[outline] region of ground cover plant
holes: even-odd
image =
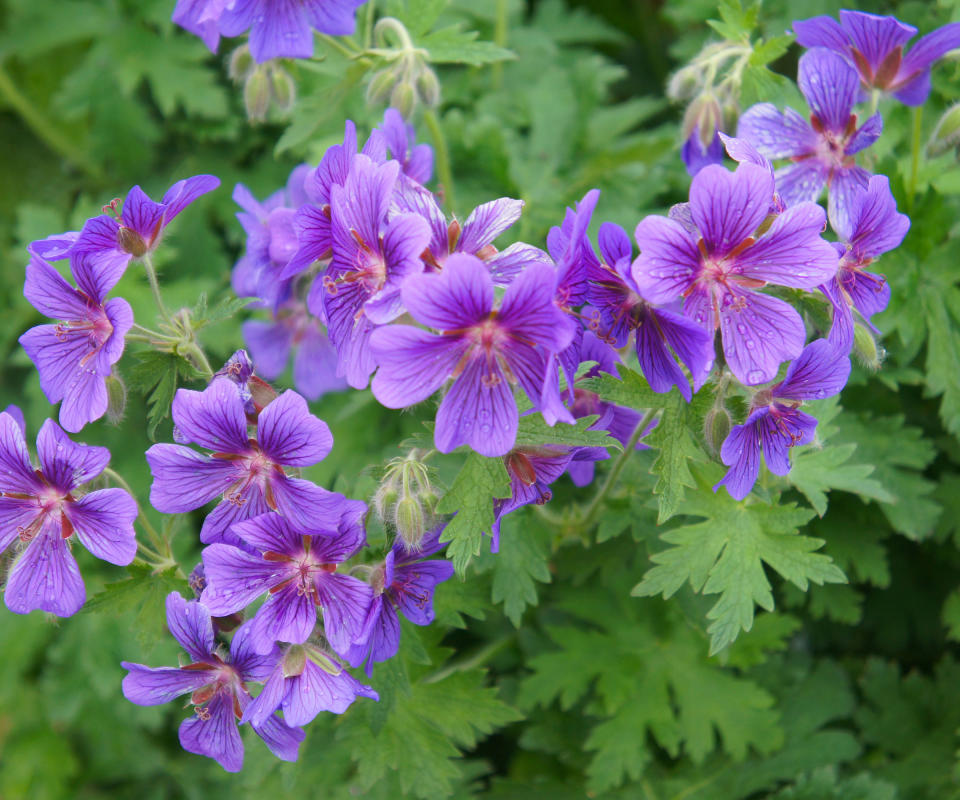
[[[960,285],[953,234],[960,209],[960,6],[954,3],[712,2],[456,0],[8,0],[0,12],[0,136],[3,140],[0,292],[6,309],[0,427],[0,672],[0,797],[413,797],[877,800],[960,797],[960,665]]]

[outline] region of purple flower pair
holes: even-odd
[[[37,608],[64,617],[75,614],[85,602],[85,587],[70,547],[74,537],[97,558],[122,566],[132,562],[137,549],[133,524],[138,512],[136,502],[124,489],[108,488],[81,495],[78,490],[101,474],[109,462],[110,454],[106,448],[76,444],[51,420],[46,421],[38,434],[36,445],[40,469],[34,469],[28,453],[22,415],[12,407],[0,416],[0,553],[17,542],[21,549],[6,580],[4,598],[9,610],[23,614]]]
[[[186,601],[177,593],[170,593],[166,602],[168,629],[190,657],[192,662],[186,666],[153,668],[123,661],[122,666],[129,671],[122,683],[124,696],[131,702],[141,705],[160,705],[188,693],[196,714],[180,723],[179,740],[185,750],[212,758],[230,773],[242,769],[244,749],[237,725],[253,700],[245,684],[267,680],[282,655],[276,646],[265,654],[259,654],[250,646],[250,624],[242,625],[234,635],[227,655],[215,642],[213,625],[208,609],[196,601]],[[280,719],[272,711],[251,724],[257,734],[277,757],[287,761],[295,761],[305,732]]]

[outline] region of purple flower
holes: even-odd
[[[274,193],[262,203],[258,202],[245,186],[238,184],[235,188],[232,199],[245,210],[236,214],[247,235],[246,252],[234,267],[232,283],[237,296],[261,297],[272,311],[290,294],[290,281],[280,278],[284,268],[299,249],[295,220],[297,209],[306,203],[307,199],[303,186],[310,167],[302,165],[293,170],[285,189]]]
[[[303,531],[334,535],[344,498],[299,478],[288,477],[283,467],[305,467],[320,462],[332,449],[332,437],[326,424],[308,412],[306,401],[290,389],[266,406],[257,418],[255,438],[249,438],[244,401],[233,382],[220,376],[203,392],[179,389],[172,404],[172,417],[183,442],[193,442],[214,452],[206,456],[187,447],[173,444],[155,444],[145,453],[153,476],[150,499],[153,506],[162,513],[182,513],[198,508],[220,495],[224,498],[206,518],[201,529],[201,541],[239,544],[240,540],[228,531],[234,523],[264,514],[271,509],[280,511],[289,521]]]
[[[882,16],[858,11],[840,10],[840,23],[830,17],[821,16],[793,23],[798,43],[805,47],[824,47],[839,53],[857,69],[864,87],[892,92],[901,102],[911,106],[923,105],[931,90],[930,72],[932,64],[949,51],[960,46],[960,23],[950,23],[920,38],[905,55],[903,46],[918,32],[915,27],[903,23],[891,16]]]
[[[282,708],[285,722],[289,725],[307,725],[323,710],[340,715],[360,696],[379,701],[379,694],[369,686],[362,684],[347,671],[334,654],[311,643],[291,646],[277,663],[257,698],[247,706],[242,720],[257,725],[270,718],[276,710]]]
[[[465,443],[481,454],[492,457],[506,454],[514,445],[518,424],[518,412],[512,386],[519,383],[536,407],[545,381],[550,354],[564,350],[572,337],[565,316],[553,302],[555,270],[544,264],[532,265],[508,287],[498,310],[494,308],[494,283],[485,265],[472,255],[452,254],[442,272],[409,277],[403,288],[403,302],[416,321],[439,330],[437,334],[401,324],[377,329],[371,337],[371,349],[380,367],[371,385],[376,398],[388,408],[403,408],[422,401],[438,390],[450,376],[455,379],[439,407],[434,438],[438,449],[446,453]]]
[[[422,626],[430,625],[434,620],[433,597],[437,585],[451,578],[455,572],[452,563],[441,559],[425,560],[445,547],[438,541],[444,526],[442,525],[427,534],[416,549],[409,549],[400,537],[396,539],[383,564],[375,569],[371,578],[373,597],[364,625],[364,634],[345,656],[353,667],[364,663],[367,675],[372,675],[373,664],[385,661],[397,654],[400,638],[399,610],[412,623]]]
[[[744,424],[734,426],[721,447],[721,460],[730,468],[722,480],[714,486],[714,492],[723,484],[734,499],[741,500],[748,495],[758,477],[761,449],[769,470],[776,475],[785,475],[790,471],[789,448],[811,443],[818,420],[797,409],[802,401],[820,399],[840,393],[850,373],[850,362],[847,354],[826,340],[813,341],[790,365],[783,381],[756,394],[753,399],[749,416]]]
[[[397,109],[389,108],[385,112],[381,129],[391,157],[400,163],[402,173],[418,184],[424,185],[432,179],[434,157],[432,148],[426,144],[416,144],[414,127],[407,123]]]
[[[178,0],[172,16],[172,21],[186,30],[201,38],[210,51],[216,53],[219,42],[219,19],[228,5],[232,3],[232,0]]]
[[[269,596],[250,623],[249,635],[252,647],[259,653],[268,652],[276,640],[299,644],[310,638],[316,624],[318,607],[323,609],[325,637],[337,652],[343,654],[359,639],[372,595],[369,585],[356,578],[336,572],[337,565],[354,555],[366,542],[363,521],[367,506],[360,501],[344,500],[342,513],[335,522],[336,532],[333,536],[311,536],[295,530],[283,516],[269,513],[235,524],[231,530],[247,549],[216,542],[203,549],[203,558],[207,585],[200,599],[215,616],[224,616],[243,609],[263,594],[269,592]]]
[[[391,198],[400,167],[395,161],[380,165],[361,154],[356,157],[350,174],[344,186],[334,185],[331,190],[331,209],[332,259],[322,278],[324,315],[327,321],[329,335],[338,352],[338,375],[344,376],[353,388],[364,388],[375,366],[368,344],[370,335],[376,326],[392,321],[404,312],[400,289],[404,281],[425,269],[420,256],[430,239],[429,225],[420,215],[405,213],[396,215],[387,221]]]
[[[104,264],[110,275],[119,268],[118,280],[130,259],[142,257],[156,248],[167,225],[182,211],[199,197],[217,188],[220,184],[219,178],[211,175],[199,175],[177,182],[168,189],[160,203],[153,202],[138,186],[134,186],[126,196],[119,219],[105,214],[87,220],[70,252],[88,254]]]
[[[233,37],[250,30],[250,50],[254,59],[261,63],[273,58],[309,58],[313,56],[313,30],[333,36],[348,36],[353,34],[355,27],[355,10],[367,0],[233,0],[220,18],[219,29],[222,36]]]
[[[719,131],[715,131],[710,144],[704,147],[698,129],[694,130],[682,146],[681,155],[688,172],[691,177],[695,176],[702,168],[711,164],[722,164],[724,156],[724,150]]]
[[[714,360],[713,334],[677,311],[654,306],[643,299],[631,274],[632,245],[625,231],[614,223],[602,223],[599,234],[599,245],[604,261],[590,266],[589,300],[594,313],[590,326],[618,349],[625,346],[631,333],[635,332],[635,348],[640,366],[652,389],[663,394],[676,385],[688,403],[692,396],[688,380],[674,359],[674,352],[688,368],[693,378],[693,391],[698,390],[709,376]]]
[[[291,299],[280,305],[274,312],[272,321],[250,320],[243,323],[242,328],[244,339],[257,365],[258,372],[267,380],[274,380],[284,372],[292,350],[294,355],[293,368],[293,380],[297,390],[309,400],[316,400],[328,392],[342,391],[347,388],[347,382],[336,375],[337,353],[317,319],[309,315],[303,302]]]
[[[853,344],[854,324],[850,307],[855,307],[868,324],[871,316],[884,310],[889,303],[890,289],[884,277],[864,269],[881,255],[899,246],[910,227],[910,220],[906,215],[898,213],[886,176],[878,175],[871,178],[866,190],[858,192],[852,198],[849,229],[837,231],[843,243],[836,246],[841,256],[837,273],[832,280],[820,287],[831,301],[835,309],[834,322],[828,339],[848,353]]]
[[[109,488],[82,495],[76,490],[101,474],[109,462],[110,454],[107,448],[75,444],[52,419],[44,422],[36,440],[39,470],[31,464],[25,440],[22,414],[12,415],[9,409],[0,414],[0,458],[4,467],[0,471],[0,553],[18,541],[23,546],[6,580],[4,598],[9,610],[23,614],[38,608],[62,617],[72,616],[84,604],[85,588],[70,547],[73,535],[97,558],[122,566],[132,562],[137,548],[133,524],[138,512],[136,501],[123,489]]]
[[[877,112],[858,128],[856,115],[851,112],[860,92],[857,74],[842,57],[820,47],[801,56],[798,72],[798,84],[812,111],[809,124],[794,110],[788,108],[781,114],[770,102],[753,105],[739,119],[738,136],[747,140],[764,156],[770,159],[789,159],[792,163],[776,171],[776,190],[787,206],[818,199],[824,187],[828,187],[829,216],[834,227],[846,225],[852,193],[859,187],[865,188],[871,174],[854,163],[854,155],[870,146],[880,135],[883,121]]]
[[[252,698],[245,685],[248,681],[261,682],[268,678],[280,657],[280,650],[275,647],[266,655],[256,654],[250,646],[249,624],[240,627],[233,636],[228,657],[215,643],[213,626],[208,609],[198,601],[187,601],[176,592],[168,595],[166,604],[168,629],[192,659],[187,666],[151,668],[137,663],[121,662],[128,673],[123,679],[122,690],[127,700],[139,705],[160,705],[186,694],[190,695],[189,703],[194,706],[195,715],[183,721],[178,729],[181,746],[189,752],[213,758],[228,772],[237,772],[242,768],[244,751],[237,725]],[[305,735],[301,728],[290,726],[272,712],[251,726],[277,757],[287,761],[296,761],[299,747]]]
[[[812,202],[801,202],[775,217],[767,230],[762,230],[774,197],[774,180],[767,169],[745,162],[732,173],[719,166],[707,166],[692,179],[688,226],[675,219],[650,215],[638,224],[635,235],[641,251],[632,266],[632,276],[641,296],[654,304],[668,303],[684,296],[683,312],[711,334],[719,326],[727,364],[740,381],[753,386],[773,379],[783,361],[800,355],[806,337],[800,315],[786,302],[754,290],[768,283],[808,290],[833,278],[837,268],[837,252],[820,236],[824,226],[824,211]]]
[[[59,417],[62,425],[70,432],[78,432],[86,424],[103,416],[108,406],[106,379],[123,353],[125,336],[133,324],[133,312],[128,302],[121,298],[103,299],[120,278],[123,272],[86,255],[74,253],[70,258],[71,271],[78,287],[74,288],[43,258],[33,255],[26,269],[24,296],[40,312],[61,322],[36,326],[24,333],[18,340],[38,369],[41,387],[50,403],[62,402]]]

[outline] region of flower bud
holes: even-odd
[[[257,67],[253,59],[248,45],[245,44],[233,51],[230,57],[228,69],[228,75],[234,82],[238,83],[244,80],[252,70]]]
[[[718,456],[723,444],[730,432],[732,425],[731,416],[724,405],[715,405],[710,409],[705,418],[704,425],[704,435],[707,446],[713,456]]]
[[[712,93],[706,91],[694,99],[688,107],[685,113],[682,127],[684,140],[696,132],[705,150],[710,145],[716,133],[723,126],[723,113],[718,102]]]
[[[942,115],[933,132],[927,147],[929,155],[934,156],[941,155],[951,148],[960,145],[960,103],[956,103]]]
[[[873,332],[861,323],[857,322],[854,328],[854,354],[862,364],[872,371],[878,371],[886,355],[884,348],[879,345]]]
[[[123,418],[125,410],[127,398],[127,393],[125,385],[119,377],[115,374],[107,377],[105,381],[106,384],[108,403],[106,414],[107,420],[110,424],[119,425]]]
[[[196,565],[188,577],[188,584],[196,597],[199,598],[206,585],[205,570],[203,562],[199,561]]]
[[[397,532],[409,550],[417,550],[426,532],[426,528],[423,509],[420,503],[416,498],[409,496],[404,496],[396,503],[394,521]]]
[[[415,82],[415,87],[420,100],[427,108],[434,108],[439,104],[440,98],[440,87],[439,82],[433,70],[426,66],[424,66],[417,76]]]
[[[307,657],[306,649],[301,645],[292,645],[286,652],[283,657],[282,668],[284,678],[296,677],[302,674],[305,668]]]
[[[392,90],[397,80],[393,70],[388,68],[375,73],[372,77],[367,88],[366,99],[369,104],[374,105],[380,105],[386,101]]]
[[[284,68],[276,67],[271,71],[270,78],[271,90],[273,98],[279,111],[283,113],[288,113],[292,108],[294,104],[296,96],[296,86],[290,74]]]
[[[244,100],[248,119],[251,123],[265,120],[271,97],[271,88],[269,78],[265,69],[257,68],[247,77],[244,89]]]
[[[680,101],[688,99],[693,97],[701,86],[701,72],[696,69],[693,65],[688,65],[677,71],[670,79],[667,85],[666,93],[671,100]]]
[[[394,108],[406,119],[411,115],[415,107],[417,98],[414,88],[409,83],[401,82],[395,85],[390,95],[390,106]]]
[[[147,244],[138,232],[128,227],[121,225],[118,230],[116,236],[118,247],[138,259],[147,253]]]

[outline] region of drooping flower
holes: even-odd
[[[24,296],[40,312],[61,322],[35,326],[20,336],[19,341],[37,368],[44,393],[50,403],[62,401],[59,417],[64,429],[77,433],[86,424],[103,416],[108,406],[106,379],[123,353],[125,336],[134,323],[132,308],[123,298],[104,299],[121,277],[122,271],[83,254],[73,254],[70,258],[71,271],[78,288],[74,288],[43,258],[33,255],[26,269]]]
[[[285,722],[289,725],[307,725],[322,711],[341,714],[360,696],[379,701],[379,694],[369,686],[362,684],[349,673],[333,653],[310,642],[303,645],[290,645],[265,682],[262,692],[245,708],[243,721],[258,725],[270,718],[276,710],[282,709]]]
[[[349,384],[343,378],[337,376],[337,354],[318,320],[309,314],[303,301],[290,299],[279,306],[274,312],[272,321],[248,320],[241,325],[244,339],[257,365],[258,372],[267,380],[274,380],[283,373],[293,351],[293,379],[296,389],[309,400],[316,400],[326,393],[345,390]]]
[[[241,610],[267,592],[269,596],[250,623],[249,638],[255,652],[266,653],[278,641],[302,644],[313,634],[319,608],[323,608],[323,631],[334,650],[344,655],[360,637],[372,596],[371,587],[357,578],[337,572],[337,565],[354,555],[367,542],[362,520],[367,506],[360,501],[344,500],[342,514],[332,522],[337,532],[331,536],[313,536],[296,531],[282,515],[269,513],[235,524],[231,532],[240,539],[246,549],[222,543],[211,544],[202,551],[207,584],[200,599],[213,615],[222,616]]]
[[[399,111],[389,107],[385,112],[381,129],[389,151],[390,157],[400,163],[401,172],[409,178],[421,185],[427,184],[432,179],[434,156],[432,146],[425,144],[416,144],[415,131],[413,126],[405,121]]]
[[[218,47],[220,35],[219,30],[219,19],[228,5],[232,4],[233,0],[178,0],[172,16],[173,22],[201,39],[211,52],[216,52]]]
[[[892,17],[844,9],[839,12],[840,22],[824,15],[793,23],[799,45],[827,48],[840,54],[858,70],[860,80],[865,87],[889,92],[906,105],[912,106],[923,105],[931,90],[930,70],[933,64],[949,51],[960,47],[960,23],[953,22],[923,36],[904,54],[904,46],[917,33],[917,29]]]
[[[384,562],[375,569],[371,578],[373,597],[364,625],[364,634],[345,656],[353,667],[365,663],[366,674],[371,676],[374,663],[380,663],[394,656],[398,651],[401,631],[398,611],[414,624],[424,626],[431,624],[434,618],[433,597],[437,585],[451,578],[455,572],[452,563],[441,559],[427,559],[447,546],[439,541],[444,524],[427,533],[416,548],[411,548],[398,536]]]
[[[218,371],[214,373],[212,380],[220,377],[226,378],[236,385],[239,394],[243,402],[248,421],[255,421],[258,414],[271,402],[276,399],[278,395],[271,385],[254,374],[254,365],[246,351],[241,349],[236,351]],[[179,430],[174,427],[174,440],[183,443],[188,443],[189,439],[182,438]]]
[[[798,71],[798,84],[812,111],[809,123],[789,107],[781,114],[771,103],[760,103],[749,108],[740,118],[737,136],[748,140],[764,156],[772,160],[789,159],[791,163],[777,170],[775,175],[777,192],[788,207],[806,201],[816,201],[826,185],[830,219],[834,227],[846,227],[853,192],[866,186],[870,173],[855,164],[855,154],[870,146],[882,132],[882,120],[878,112],[858,128],[856,115],[852,112],[860,91],[858,75],[842,57],[826,49],[816,48],[801,56]]]
[[[687,169],[688,174],[693,178],[702,168],[711,164],[722,164],[724,155],[724,148],[718,131],[716,131],[710,143],[705,147],[702,141],[699,132],[696,128],[685,141],[681,151],[681,156]]]
[[[821,399],[839,393],[849,377],[850,363],[847,353],[826,340],[820,339],[807,346],[799,357],[790,364],[783,381],[757,393],[752,400],[749,415],[745,423],[733,427],[721,448],[721,459],[730,469],[714,489],[725,486],[732,497],[740,501],[749,494],[759,475],[760,457],[762,451],[767,467],[775,475],[786,475],[790,469],[789,448],[811,443],[817,423],[815,418],[799,410],[798,406],[805,400]]]
[[[172,408],[173,420],[183,442],[193,442],[213,452],[208,456],[181,445],[161,443],[152,446],[145,454],[153,476],[150,498],[153,506],[162,513],[181,513],[193,510],[222,495],[223,499],[204,521],[200,534],[203,543],[224,542],[239,544],[240,540],[228,530],[235,523],[276,509],[301,531],[334,536],[344,498],[302,479],[287,476],[283,467],[305,467],[320,462],[333,447],[328,425],[309,413],[305,399],[289,389],[266,406],[257,417],[256,438],[249,437],[244,400],[231,380],[219,376],[203,392],[178,389]]]
[[[166,603],[167,619],[169,631],[192,659],[187,666],[151,668],[137,663],[121,662],[128,673],[123,679],[122,690],[128,701],[140,705],[160,705],[186,694],[190,695],[189,703],[194,706],[195,715],[183,721],[179,729],[180,744],[186,751],[215,759],[226,771],[237,772],[242,768],[244,749],[237,725],[252,699],[245,683],[267,681],[280,657],[280,650],[275,647],[266,654],[257,654],[250,645],[249,624],[242,625],[233,635],[228,656],[215,643],[213,626],[208,609],[197,601],[187,601],[175,592],[168,595]],[[296,761],[305,733],[271,713],[251,725],[257,734],[277,757],[287,761]]]
[[[812,202],[800,202],[774,218],[768,229],[762,230],[774,199],[774,180],[766,168],[744,162],[732,173],[719,166],[706,166],[692,181],[687,225],[673,218],[648,216],[638,224],[635,235],[641,251],[632,266],[632,276],[641,296],[654,304],[668,303],[684,296],[683,313],[710,333],[720,327],[726,363],[740,381],[751,386],[772,380],[782,362],[800,355],[805,339],[805,329],[799,314],[785,301],[754,291],[767,283],[810,290],[835,276],[838,258],[834,248],[820,236],[824,226],[824,211]]]
[[[899,246],[911,225],[908,216],[897,212],[887,176],[878,175],[872,177],[865,191],[857,192],[852,198],[849,229],[837,231],[843,241],[836,246],[841,258],[836,276],[821,288],[831,301],[835,310],[834,323],[828,338],[848,353],[853,343],[854,327],[851,306],[855,308],[869,324],[870,316],[886,309],[890,298],[890,288],[883,276],[864,269],[881,255]]]
[[[236,215],[247,235],[246,251],[234,268],[232,279],[233,288],[239,297],[260,297],[272,311],[290,295],[290,281],[280,277],[289,260],[297,253],[299,246],[295,225],[296,210],[307,202],[304,181],[311,168],[306,165],[300,165],[292,171],[285,188],[273,194],[260,204],[242,183],[234,188],[233,199],[243,210]]]
[[[132,562],[137,548],[133,526],[137,513],[137,503],[124,489],[108,488],[81,495],[77,490],[101,474],[109,462],[110,454],[107,448],[76,444],[51,419],[45,422],[37,437],[38,470],[31,464],[25,440],[22,418],[5,411],[0,418],[0,553],[18,541],[24,546],[14,563],[6,582],[4,598],[9,610],[23,614],[38,608],[62,617],[72,616],[85,601],[85,588],[70,546],[75,536],[87,550],[100,559],[123,566]]]
[[[334,36],[348,36],[353,34],[355,27],[355,11],[367,0],[234,0],[220,16],[219,29],[222,36],[233,37],[250,30],[250,51],[255,60],[261,63],[273,58],[311,58],[314,51],[314,31]]]
[[[127,195],[118,218],[105,214],[90,219],[85,223],[70,253],[87,254],[96,260],[108,264],[110,273],[119,268],[118,280],[131,258],[139,258],[155,250],[167,225],[189,205],[202,195],[216,189],[221,183],[214,175],[198,175],[175,183],[168,189],[160,203],[152,201],[139,186],[134,186]]]
[[[555,278],[553,268],[542,264],[532,265],[508,287],[498,310],[494,308],[494,283],[485,265],[477,258],[464,254],[450,255],[443,272],[410,276],[403,287],[403,302],[416,321],[440,331],[435,333],[405,325],[386,326],[373,332],[370,346],[380,367],[371,385],[376,398],[388,408],[403,408],[425,400],[451,377],[455,379],[439,407],[434,438],[440,452],[448,452],[465,443],[484,456],[506,455],[515,442],[519,415],[512,387],[519,383],[535,406],[539,403],[550,355],[567,347],[572,336],[564,315],[553,302]]]
[[[591,328],[619,349],[626,345],[631,333],[635,333],[635,349],[642,372],[653,390],[662,393],[676,386],[689,403],[692,396],[689,381],[674,359],[673,352],[688,367],[693,380],[693,391],[697,391],[708,378],[714,362],[714,335],[702,326],[675,310],[659,308],[644,300],[631,274],[632,245],[625,231],[614,223],[602,223],[599,233],[599,244],[603,262],[592,264],[589,273],[589,298],[593,312]]]
[[[369,338],[375,327],[392,321],[404,312],[400,289],[406,279],[423,271],[424,264],[420,256],[430,239],[429,225],[417,214],[401,213],[388,218],[391,198],[399,171],[399,164],[393,161],[380,165],[362,154],[356,156],[346,183],[331,187],[331,213],[332,259],[321,279],[323,288],[323,317],[327,320],[328,333],[337,350],[338,360],[337,375],[344,376],[352,387],[364,389],[375,366],[369,347]]]

